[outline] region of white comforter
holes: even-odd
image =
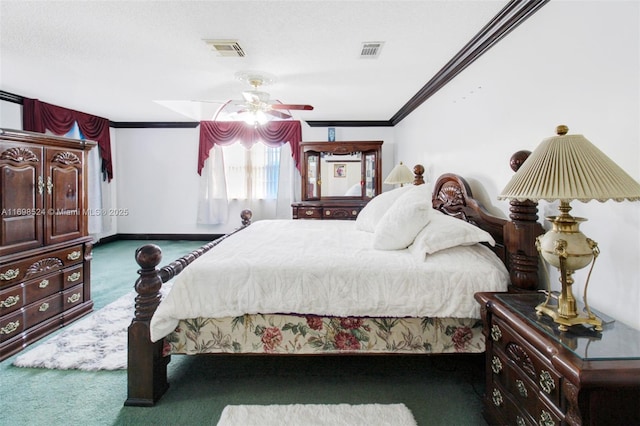
[[[225,317],[261,313],[297,313],[333,316],[418,317],[446,317],[479,318],[479,307],[472,294],[479,291],[505,291],[508,283],[508,274],[503,264],[488,248],[480,245],[455,247],[429,255],[421,262],[407,250],[385,251],[372,249],[373,234],[355,229],[355,221],[265,220],[256,222],[223,242],[195,261],[176,278],[171,290],[158,307],[151,321],[151,340],[157,341],[174,330],[180,319],[203,317]]]

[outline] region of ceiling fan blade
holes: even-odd
[[[292,116],[288,114],[278,111],[271,109],[266,111],[265,112],[265,113],[281,119],[290,119]]]
[[[315,108],[314,107],[310,105],[292,104],[283,104],[275,103],[277,104],[272,104],[271,107],[273,109],[296,110],[312,110]]]

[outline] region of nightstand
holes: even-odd
[[[484,417],[490,425],[640,425],[640,332],[617,322],[608,322],[601,333],[587,327],[575,326],[566,332],[561,332],[549,317],[537,317],[534,307],[544,300],[544,295],[537,293],[478,293],[474,296],[481,306],[486,344],[486,388],[484,400]]]

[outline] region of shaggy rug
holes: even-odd
[[[12,365],[23,367],[69,370],[73,369],[90,371],[127,369],[127,329],[133,317],[136,292],[132,291],[87,317],[66,327],[54,336],[30,350],[18,356]],[[161,290],[165,295],[170,286],[166,283]]]
[[[367,404],[357,405],[341,404],[331,405],[309,404],[294,404],[292,405],[232,405],[225,406],[217,426],[281,426],[285,425],[308,426],[416,426],[417,424],[410,411],[404,404]]]

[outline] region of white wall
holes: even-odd
[[[610,157],[634,178],[640,181],[640,2],[575,2],[552,1],[474,63],[395,128],[398,153],[401,158],[417,158],[425,164],[432,178],[449,171],[466,176],[491,210],[507,215],[508,203],[496,199],[512,175],[508,162],[511,154],[520,149],[533,150],[544,138],[555,135],[555,125],[566,124],[572,133],[582,134]],[[572,203],[572,214],[590,219],[580,227],[586,235],[599,243],[601,253],[596,262],[589,286],[589,302],[592,307],[640,330],[640,203],[593,203]],[[576,273],[575,294],[581,297],[586,274],[584,270]],[[541,205],[541,216],[556,213],[553,206]],[[552,284],[556,290],[559,286],[554,274]]]
[[[117,153],[115,162],[118,166],[118,171],[116,176],[118,197],[117,205],[118,209],[127,209],[129,215],[119,217],[117,227],[119,233],[142,234],[146,233],[173,234],[217,234],[229,232],[241,225],[239,211],[230,211],[228,225],[204,225],[196,223],[199,176],[197,172],[197,163],[199,128],[193,129],[117,129]],[[388,162],[383,158],[383,177],[393,168],[393,128],[336,128],[337,140],[383,140],[383,157],[389,157]],[[303,140],[316,141],[327,140],[327,128],[313,128],[303,124]]]

